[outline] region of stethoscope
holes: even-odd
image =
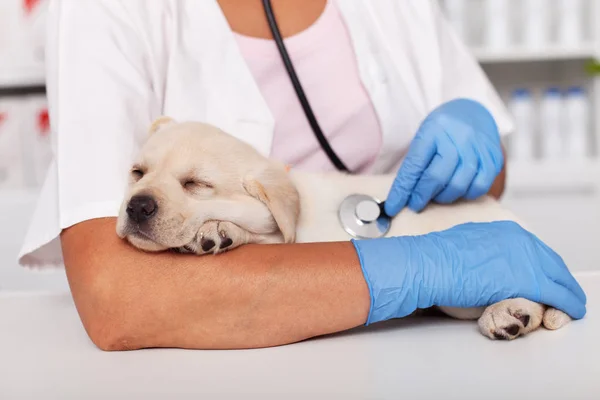
[[[345,198],[341,203],[338,209],[339,222],[348,234],[356,238],[365,239],[382,237],[388,232],[391,224],[391,217],[385,213],[384,202],[372,196],[361,194],[354,194]],[[319,143],[328,157],[338,170],[348,173],[352,173],[339,158],[331,147],[320,127],[312,110],[297,76],[281,35],[272,7],[270,0],[263,0],[263,5],[270,28],[280,54],[296,93],[312,129]]]

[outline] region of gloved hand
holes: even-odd
[[[419,213],[432,199],[440,203],[451,203],[461,198],[475,199],[487,193],[504,166],[504,158],[497,126],[494,119],[487,109],[476,101],[465,99],[456,99],[441,105],[428,115],[421,125],[398,172],[385,203],[385,210],[388,215],[395,216],[407,205],[412,210]]]
[[[444,231],[424,235],[360,240],[352,240],[359,257],[361,266],[371,295],[371,305],[367,325],[375,322],[407,316],[417,309],[434,306],[444,306],[464,308],[486,306],[510,298],[521,297],[562,310],[576,320],[584,317],[586,310],[586,296],[559,256],[535,236],[514,222],[501,221],[486,223],[470,223],[459,225]]]

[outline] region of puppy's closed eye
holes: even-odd
[[[189,178],[182,180],[181,184],[184,189],[188,191],[193,191],[201,189],[213,189],[213,185],[205,181],[202,181],[195,178]]]
[[[131,175],[134,180],[137,181],[138,181],[144,177],[145,172],[142,168],[138,167],[133,167],[131,171]]]

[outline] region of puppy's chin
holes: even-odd
[[[169,246],[159,244],[146,234],[140,231],[140,229],[133,224],[125,217],[120,216],[117,222],[117,234],[121,239],[125,239],[136,248],[149,252],[160,252],[169,249]]]
[[[136,233],[132,233],[125,236],[126,240],[130,243],[135,247],[141,250],[148,252],[161,252],[169,249],[170,247],[159,244],[155,242]]]
[[[174,222],[170,221],[165,222],[161,221],[155,222],[154,226],[141,226],[131,220],[122,212],[119,216],[117,221],[116,232],[119,237],[126,240],[135,247],[141,250],[149,252],[160,252],[176,248],[180,248],[187,245],[195,239],[198,229],[194,220],[187,221],[188,224],[177,221]],[[172,230],[173,225],[178,227]]]
[[[195,234],[188,232],[179,232],[174,235],[160,235],[156,236],[150,232],[147,232],[134,224],[127,223],[117,229],[118,236],[126,240],[135,247],[141,250],[149,252],[160,252],[176,248],[180,248],[187,245],[195,239]]]

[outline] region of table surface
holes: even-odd
[[[448,318],[428,317],[390,321],[373,326],[281,347],[254,350],[210,351],[171,349],[152,349],[128,352],[102,352],[92,344],[83,329],[69,294],[3,294],[0,298],[0,399],[219,399],[223,398],[266,399],[497,399],[600,399],[600,273],[576,274],[588,296],[588,315],[582,320],[574,322],[557,331],[539,330],[512,342],[492,341],[480,335],[474,322],[452,320]]]

